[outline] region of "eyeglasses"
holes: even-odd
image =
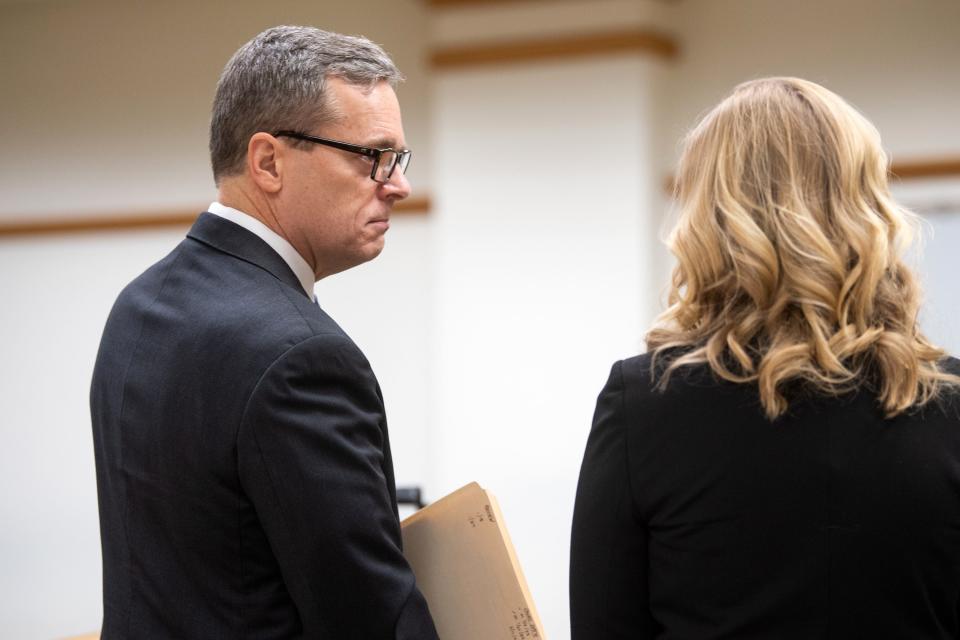
[[[395,169],[399,166],[402,173],[405,173],[410,161],[412,151],[408,150],[397,150],[390,148],[380,149],[361,146],[339,141],[317,137],[293,131],[284,130],[274,133],[275,137],[287,137],[331,147],[372,158],[373,162],[370,178],[379,183],[388,183]]]

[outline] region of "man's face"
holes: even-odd
[[[286,237],[314,268],[317,279],[339,272],[375,258],[383,249],[393,203],[409,195],[411,187],[398,166],[389,181],[381,185],[370,178],[373,158],[309,142],[296,149],[284,141],[286,146],[283,179],[276,215]],[[373,148],[406,149],[399,106],[394,90],[385,82],[378,83],[370,92],[336,78],[329,78],[328,89],[332,106],[340,117],[306,134]]]

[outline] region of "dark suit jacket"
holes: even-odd
[[[425,602],[402,555],[388,435],[380,389],[365,357],[334,321],[309,299],[285,262],[262,240],[235,224],[205,212],[174,251],[131,283],[120,295],[107,321],[94,373],[91,395],[102,538],[104,606],[103,638],[191,638],[432,639],[437,637]]]
[[[680,371],[664,393],[651,389],[648,355],[617,362],[599,399],[581,470],[573,525],[570,585],[572,639],[702,639],[775,640],[830,638],[849,640],[960,638],[960,401],[953,392],[939,405],[886,421],[868,390],[835,399],[797,393],[787,415],[771,423],[763,417],[754,386],[717,381],[705,366]],[[948,369],[960,373],[957,360],[949,360]]]

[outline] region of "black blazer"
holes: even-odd
[[[960,402],[955,393],[921,411],[885,421],[871,393],[864,391],[839,398],[796,396],[787,415],[771,423],[762,415],[755,386],[717,381],[705,366],[676,373],[665,393],[651,389],[648,354],[616,363],[599,399],[581,470],[573,523],[570,586],[572,639],[764,639],[960,639]],[[950,359],[948,369],[960,373],[960,363]]]
[[[401,549],[392,463],[381,392],[366,358],[337,324],[309,299],[285,262],[260,238],[231,222],[204,212],[184,241],[170,254],[123,289],[107,321],[93,377],[91,393],[103,555],[104,638],[187,638],[436,639],[436,631]]]

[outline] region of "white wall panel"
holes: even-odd
[[[651,61],[629,57],[446,73],[437,78],[435,94],[436,229],[436,356],[432,431],[432,493],[445,493],[475,479],[498,496],[550,639],[568,637],[567,576],[570,523],[579,466],[596,398],[613,361],[639,352],[641,330],[649,318],[651,293],[640,248],[649,241],[647,200],[650,194],[649,125]]]
[[[960,358],[960,289],[957,285],[957,275],[960,271],[960,261],[957,250],[960,245],[960,180],[946,178],[922,180],[894,184],[893,195],[900,203],[921,216],[919,233],[909,259],[920,277],[923,291],[923,304],[920,316],[920,327],[933,343]]]
[[[116,296],[126,283],[168,252],[182,238],[183,231],[160,231],[0,241],[0,335],[4,336],[0,347],[0,439],[0,523],[0,613],[5,637],[41,639],[98,629],[101,621],[101,564],[93,449],[88,400],[89,384],[103,325]]]

